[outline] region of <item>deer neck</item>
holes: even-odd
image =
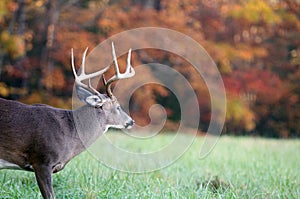
[[[100,137],[107,130],[106,126],[106,118],[104,114],[98,113],[96,112],[95,108],[86,105],[74,111],[73,112],[73,121],[77,132],[76,132],[78,137],[81,141],[84,147],[86,148],[88,147],[96,141],[96,139]]]

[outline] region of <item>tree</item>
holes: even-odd
[[[299,1],[287,0],[278,1],[270,0],[263,1],[255,0],[203,0],[199,1],[189,0],[180,1],[152,0],[129,0],[119,1],[97,0],[74,0],[70,1],[56,0],[51,1],[45,0],[34,1],[30,0],[1,0],[0,8],[0,95],[8,98],[19,99],[28,103],[41,102],[63,107],[70,107],[70,94],[72,90],[73,77],[70,68],[69,50],[74,47],[75,57],[81,57],[82,49],[88,46],[91,48],[115,33],[134,28],[149,26],[165,27],[181,32],[190,36],[202,45],[214,59],[222,75],[226,88],[227,100],[226,133],[243,135],[256,134],[277,137],[291,137],[300,136],[299,114],[300,72],[300,8]],[[199,77],[190,64],[172,54],[155,50],[135,51],[133,63],[137,65],[155,61],[168,64],[185,76],[191,84],[199,98],[201,117],[199,124],[201,130],[205,130],[210,122],[210,99],[205,83],[199,81]],[[166,108],[168,115],[168,122],[173,124],[179,121],[180,111],[174,95],[165,88],[153,85],[148,85],[137,91],[132,98],[132,104],[136,118],[141,125],[149,122],[148,111],[152,104],[159,103]],[[187,107],[192,113],[193,107]],[[148,75],[154,77],[150,70]]]

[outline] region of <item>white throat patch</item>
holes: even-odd
[[[123,129],[125,127],[121,125],[106,125],[105,129],[103,133],[103,134],[106,133],[109,128]]]

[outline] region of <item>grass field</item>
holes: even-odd
[[[105,167],[85,152],[70,162],[63,171],[54,175],[54,188],[58,199],[65,198],[91,199],[98,198],[213,198],[300,198],[300,140],[278,140],[257,138],[227,137],[222,137],[211,154],[204,159],[199,159],[199,150],[203,141],[203,137],[197,137],[195,141],[191,147],[180,159],[170,166],[161,170],[144,174],[132,174],[121,172]],[[33,173],[20,171],[4,170],[0,170],[0,199],[41,198]],[[173,136],[171,135],[161,135],[156,137],[155,142],[165,141]],[[112,134],[109,136],[116,136],[121,137],[124,143],[129,141],[121,134]]]

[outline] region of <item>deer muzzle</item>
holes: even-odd
[[[125,124],[125,128],[128,129],[132,128],[132,127],[135,123],[135,121],[131,119],[130,121]]]

